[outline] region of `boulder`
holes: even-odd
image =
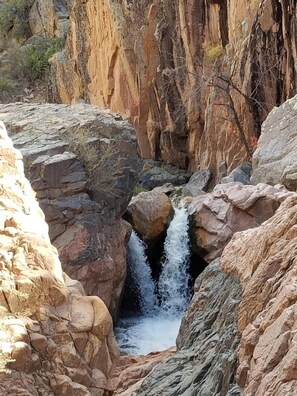
[[[201,170],[194,173],[187,184],[183,189],[183,196],[192,196],[203,195],[203,193],[208,190],[207,189],[211,180],[211,172],[207,170]]]
[[[221,255],[223,250],[235,232],[258,226],[272,216],[283,200],[293,194],[280,186],[273,187],[265,184],[259,184],[255,186],[238,183],[220,184],[214,188],[213,192],[206,195],[196,197],[191,199],[188,208],[189,214],[191,215],[190,230],[191,241],[193,250],[205,260],[209,262]],[[189,202],[189,198],[184,200]]]
[[[125,120],[107,110],[101,110],[93,106],[82,104],[71,106],[51,104],[19,104],[0,105],[0,117],[7,123],[8,131],[16,147],[23,153],[26,175],[31,182],[49,227],[49,234],[52,242],[58,249],[63,267],[66,272],[82,282],[88,294],[94,294],[102,298],[115,318],[126,274],[126,244],[132,228],[120,218],[131,198],[137,177],[137,166],[136,139],[133,130]]]
[[[257,148],[253,155],[253,172],[251,180],[255,184],[261,182],[268,183],[274,185],[279,183],[284,184],[289,190],[297,191],[297,158],[296,154],[297,138],[297,129],[296,125],[297,119],[297,95],[287,101],[279,107],[273,109],[262,126],[262,131],[258,143]]]
[[[235,234],[222,255],[222,268],[239,279],[243,290],[243,294],[238,311],[238,329],[241,334],[241,339],[238,354],[237,382],[243,390],[244,395],[270,396],[274,395],[283,396],[292,396],[296,394],[297,340],[296,332],[297,320],[297,260],[296,256],[297,240],[297,195],[295,194],[283,202],[272,218],[258,227]]]
[[[244,162],[243,164],[236,168],[227,176],[223,178],[221,182],[224,183],[235,182],[239,182],[245,185],[247,185],[252,184],[250,178],[251,178],[252,166],[251,162]]]
[[[4,124],[0,121],[0,133],[1,167],[0,178],[1,196],[0,225],[1,257],[0,276],[1,280],[0,293],[0,349],[1,353],[0,394],[5,395],[65,394],[76,395],[102,394],[111,390],[109,379],[115,367],[114,362],[119,355],[112,329],[112,319],[105,305],[99,297],[87,297],[80,283],[72,280],[63,273],[57,250],[51,245],[44,216],[35,199],[35,195],[23,172],[22,154],[14,148],[6,133]],[[105,381],[98,382],[98,372]]]
[[[157,161],[148,160],[144,160],[143,167],[139,177],[139,183],[141,187],[145,189],[150,190],[156,187],[159,187],[167,183],[171,183],[175,186],[179,186],[184,184],[188,182],[190,175],[186,171],[173,166],[164,164]]]
[[[128,207],[124,217],[133,227],[133,228],[145,242],[151,245],[155,243],[160,238],[163,236],[173,216],[174,212],[170,198],[165,193],[155,190],[148,192],[142,192],[132,199]]]

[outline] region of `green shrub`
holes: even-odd
[[[15,92],[15,87],[12,81],[4,77],[0,77],[0,101],[5,102],[11,98]]]
[[[0,4],[0,34],[3,36],[9,36],[17,38],[17,39],[29,37],[30,33],[29,20],[29,12],[35,0],[6,0]]]
[[[13,61],[15,65],[14,72],[15,77],[23,77],[28,80],[33,81],[43,78],[49,66],[48,60],[55,53],[63,49],[65,43],[64,39],[58,38],[45,38],[41,37],[32,44],[28,44],[22,47],[15,53]]]

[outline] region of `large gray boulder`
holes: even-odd
[[[252,159],[253,167],[253,171],[251,180],[254,184],[262,182],[274,185],[279,183],[284,184],[289,190],[297,191],[297,157],[296,153],[297,145],[297,95],[287,101],[279,107],[273,109],[262,126],[262,132],[258,142],[258,145]]]
[[[158,187],[162,186],[165,184],[170,183],[175,186],[179,186],[184,184],[188,182],[190,176],[187,171],[183,170],[171,165],[164,164],[159,161],[149,160],[143,160],[143,168],[140,173],[139,182],[141,188],[148,190]]]
[[[183,189],[183,196],[193,196],[202,195],[206,191],[209,186],[211,179],[212,175],[210,171],[208,170],[199,170],[193,174],[187,184]]]
[[[245,162],[239,166],[232,171],[228,176],[222,178],[222,183],[239,182],[245,185],[247,185],[252,184],[250,178],[251,178],[252,166],[251,162]]]

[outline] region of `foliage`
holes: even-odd
[[[5,102],[11,98],[15,92],[15,87],[12,81],[7,78],[4,77],[0,77],[0,101]]]
[[[204,49],[205,53],[209,60],[214,61],[216,60],[223,55],[224,55],[225,51],[223,46],[221,45],[223,44],[216,44],[208,43],[204,45]]]
[[[14,70],[15,77],[24,77],[29,80],[32,81],[43,78],[45,74],[49,67],[48,60],[57,52],[62,50],[64,46],[64,39],[58,38],[45,38],[41,37],[33,44],[28,44],[22,47],[14,54],[14,58],[13,62],[16,66]]]
[[[0,35],[5,36],[11,36],[17,38],[17,39],[29,37],[30,33],[29,20],[29,13],[30,9],[34,2],[34,0],[6,0],[0,4]]]

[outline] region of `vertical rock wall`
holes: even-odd
[[[70,27],[65,51],[57,55],[52,63],[52,100],[70,103],[83,99],[96,105],[105,106],[129,116],[137,131],[140,150],[143,157],[159,158],[183,168],[208,167],[217,176],[221,162],[226,162],[229,169],[233,168],[245,158],[250,156],[260,132],[260,125],[274,105],[278,105],[296,92],[296,6],[293,0],[266,0],[261,2],[253,0],[223,0],[173,1],[161,0],[134,2],[129,1],[97,0],[84,2],[76,0],[69,3]]]

